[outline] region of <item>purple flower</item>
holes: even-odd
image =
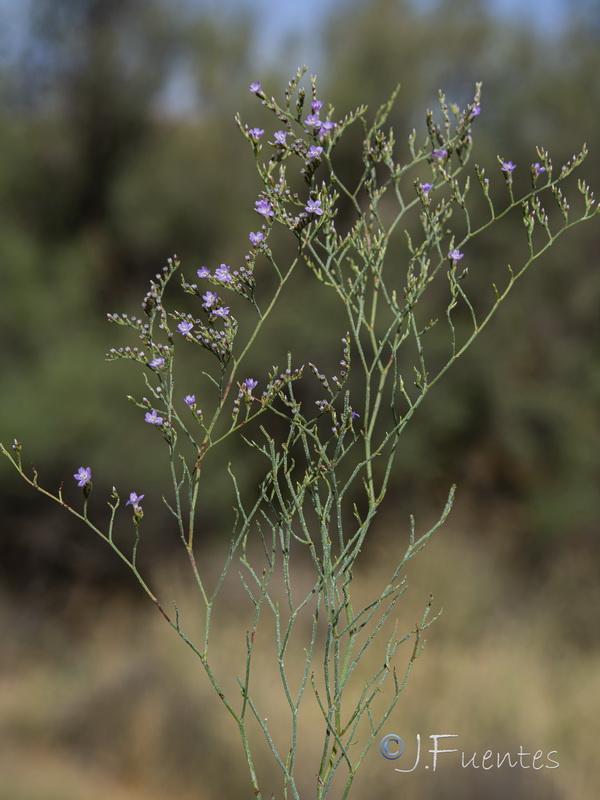
[[[305,124],[312,127],[316,127],[322,124],[320,119],[318,113],[314,113],[307,116],[305,120]]]
[[[197,272],[197,276],[200,278],[206,278],[210,277],[211,274],[209,270],[206,266],[202,266]]]
[[[351,415],[351,420],[353,420],[360,417],[360,415],[358,412],[352,411],[350,417]]]
[[[218,302],[219,298],[216,294],[208,290],[205,295],[202,296],[202,300],[204,301],[203,306],[206,310],[207,309],[211,308],[214,304]]]
[[[510,176],[515,169],[517,165],[510,161],[505,161],[501,159],[500,162],[501,166],[501,170],[508,174]]]
[[[163,367],[165,363],[165,359],[162,357],[157,357],[155,358],[149,362],[149,366],[154,368],[158,368],[159,369]]]
[[[164,420],[159,416],[155,410],[152,410],[152,412],[146,412],[145,417],[145,421],[150,424],[157,425],[162,425]]]
[[[434,188],[434,185],[430,183],[426,182],[427,183],[421,183],[420,182],[419,187],[422,193],[426,195]]]
[[[252,83],[251,83],[249,91],[256,94],[262,91],[261,85],[260,82],[254,82]]]
[[[77,472],[73,476],[77,482],[77,485],[82,488],[91,483],[92,478],[91,473],[91,468],[87,467],[87,468],[80,467]]]
[[[248,132],[251,138],[252,138],[256,141],[264,134],[264,130],[256,127],[251,129]]]
[[[180,332],[185,335],[185,334],[189,334],[191,330],[193,327],[193,323],[191,322],[180,322],[177,327]]]
[[[131,492],[129,496],[130,499],[126,502],[126,505],[134,505],[134,510],[138,508],[141,501],[145,496],[144,494],[138,496],[135,492]]]
[[[309,150],[307,154],[308,158],[315,159],[320,157],[323,151],[323,147],[319,146],[312,145]]]
[[[322,215],[323,211],[320,206],[321,206],[321,200],[308,200],[307,206],[306,204],[305,209],[308,213],[313,213],[316,215]]]
[[[264,235],[262,232],[254,233],[252,231],[249,235],[249,239],[253,245],[257,245],[264,239]]]
[[[474,116],[472,117],[478,116],[481,112],[481,108],[479,104],[477,104],[472,108],[471,112],[471,116]]]
[[[434,158],[444,159],[448,156],[448,152],[446,148],[437,148],[439,149],[434,149],[430,155]]]
[[[231,282],[232,279],[230,273],[230,269],[226,264],[221,264],[219,268],[215,272],[215,278],[220,281],[227,282]]]
[[[248,378],[244,380],[243,385],[246,391],[250,393],[257,386],[258,382],[258,381],[251,378]]]
[[[322,107],[323,106],[323,102],[318,100],[313,100],[311,103],[311,108],[314,113],[318,113]]]
[[[452,261],[455,265],[457,263],[456,262],[464,257],[464,254],[459,251],[461,250],[455,249],[449,252],[449,257]]]
[[[532,169],[533,173],[537,176],[545,172],[546,172],[546,167],[542,166],[539,162],[537,162],[532,165]]]
[[[228,307],[223,306],[216,309],[214,309],[212,313],[216,316],[222,317],[225,318],[227,317],[230,311],[230,307]]]
[[[266,217],[266,218],[274,216],[274,212],[271,205],[268,200],[261,198],[255,202],[256,211]]]
[[[195,395],[188,395],[184,398],[184,402],[190,407],[191,407],[195,404],[196,400]]]
[[[319,136],[322,137],[325,135],[330,133],[336,126],[336,124],[330,120],[326,120],[322,122],[319,132]]]
[[[284,145],[286,142],[286,138],[288,134],[288,132],[282,130],[278,130],[280,131],[275,132],[274,137],[275,142],[278,144]]]

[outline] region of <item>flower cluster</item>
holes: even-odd
[[[212,274],[206,265],[197,270],[197,276],[201,279],[207,279],[211,282],[222,286],[246,297],[249,297],[249,292],[255,284],[255,280],[252,271],[244,265],[238,269],[232,271],[228,265],[222,263]],[[192,293],[197,293],[197,286],[185,284],[184,288]],[[221,312],[218,316],[224,316]]]
[[[350,429],[354,420],[360,417],[360,414],[353,409],[347,404],[340,418],[332,403],[325,399],[314,401],[320,412],[329,415],[331,419],[332,425],[331,429],[336,437],[342,433]]]
[[[206,349],[212,352],[223,363],[227,363],[230,357],[233,343],[237,329],[237,324],[234,319],[229,317],[230,311],[229,307],[223,306],[217,295],[212,292],[207,292],[202,296],[203,302],[203,308],[208,312],[210,327],[205,326],[200,320],[194,318],[190,315],[179,312],[173,312],[172,316],[179,321],[176,329],[189,340],[199,344]],[[223,330],[218,330],[211,325],[218,318],[222,318],[225,322]]]
[[[349,373],[351,363],[350,342],[350,335],[348,331],[341,340],[343,347],[342,357],[339,363],[342,368],[338,376],[334,374],[331,378],[332,383],[336,386],[332,388],[325,374],[320,371],[314,363],[308,362],[310,368],[316,377],[332,398],[337,395]]]
[[[304,121],[306,125],[314,131],[319,138],[322,138],[332,132],[336,126],[336,123],[328,119],[321,120],[320,115],[320,111],[323,105],[322,101],[316,100],[311,101],[311,114],[308,115]]]
[[[162,324],[166,324],[166,316],[162,302],[162,294],[173,273],[179,268],[180,264],[178,257],[174,256],[173,258],[168,258],[166,266],[155,276],[156,280],[150,282],[150,288],[142,302],[142,308],[152,321],[157,314],[161,317]]]
[[[282,400],[289,406],[290,402],[283,392],[283,389],[294,381],[302,377],[303,371],[303,366],[293,370],[289,368],[277,375],[277,368],[274,369],[273,373],[269,375],[269,381],[265,390],[262,394],[260,399],[263,406],[269,406],[277,395]],[[245,386],[245,392],[250,394],[257,384],[253,379],[246,379],[250,381]]]
[[[242,399],[244,397],[248,409],[255,399],[252,393],[254,389],[258,385],[258,381],[252,378],[246,378],[239,386],[239,392],[233,403],[232,412],[232,417],[234,421],[237,419],[239,412]]]
[[[263,99],[263,104],[277,113],[279,120],[285,123],[288,128],[277,130],[274,134],[272,143],[276,150],[267,167],[269,174],[274,165],[281,162],[292,153],[304,160],[304,167],[299,171],[311,189],[311,193],[300,214],[293,214],[285,208],[288,201],[298,206],[302,203],[297,194],[291,192],[286,183],[283,170],[278,182],[271,181],[271,186],[255,202],[255,211],[265,218],[267,225],[276,218],[288,228],[298,233],[316,217],[322,216],[325,211],[312,186],[312,177],[321,162],[324,151],[323,145],[313,140],[322,139],[333,132],[337,125],[333,120],[320,118],[323,102],[315,98],[311,101],[309,114],[302,120],[302,111],[304,100],[304,93],[298,103],[297,123],[305,122],[305,133],[309,132],[313,138],[312,142],[306,142],[303,137],[293,138],[292,117],[278,109],[273,102],[266,99],[259,82],[253,82],[250,86],[250,91]],[[238,120],[238,124],[246,136],[255,138],[263,132],[259,129],[249,129]],[[255,247],[263,240],[264,234],[252,233],[249,238]]]
[[[148,358],[145,352],[137,347],[131,347],[127,346],[125,347],[121,347],[117,349],[111,348],[106,355],[106,360],[113,360],[123,358],[133,360],[145,365],[149,363]]]

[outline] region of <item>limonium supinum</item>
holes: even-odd
[[[432,388],[476,340],[525,271],[568,229],[599,214],[586,181],[568,179],[585,159],[586,147],[555,172],[549,153],[540,146],[527,166],[501,156],[490,166],[469,165],[479,115],[486,113],[477,84],[472,102],[461,110],[440,94],[438,111],[427,113],[423,134],[397,135],[390,123],[397,92],[373,114],[365,105],[342,116],[318,93],[316,80],[300,69],[277,101],[256,81],[248,87],[257,99],[251,122],[236,121],[258,171],[252,228],[238,243],[238,263],[190,266],[173,256],[151,281],[138,315],[109,313],[108,321],[132,332],[139,344],[110,349],[108,360],[127,360],[144,375],[146,397],[130,397],[149,436],[162,436],[171,482],[161,498],[171,513],[172,529],[163,534],[177,538],[187,557],[204,623],[189,630],[175,598],[163,598],[139,569],[137,555],[143,545],[144,511],[152,502],[133,474],[130,485],[107,491],[110,519],[101,527],[88,513],[89,495],[108,482],[93,466],[74,466],[72,491],[43,487],[19,440],[1,450],[26,482],[79,519],[112,548],[171,627],[193,652],[237,730],[253,796],[264,797],[264,751],[268,752],[280,781],[276,798],[348,797],[362,764],[390,718],[424,642],[423,634],[434,619],[431,600],[426,598],[420,622],[399,624],[408,564],[449,515],[454,494],[452,486],[434,524],[423,530],[410,515],[395,535],[388,569],[377,595],[357,603],[354,592],[362,548],[392,484],[403,433]],[[312,292],[329,294],[339,310],[322,330],[336,332],[304,363],[296,363],[292,340],[285,366],[260,369],[259,338],[297,274],[312,283]],[[261,465],[252,495],[238,480],[235,462],[226,467],[235,511],[221,524],[228,537],[219,570],[205,564],[196,532],[202,494],[198,492],[215,451],[232,438],[255,453]],[[522,217],[522,262],[506,267],[503,282],[488,283],[475,249],[485,232],[513,211]],[[232,578],[241,582],[240,618],[245,614],[241,662],[214,668],[211,635],[215,612]],[[271,726],[268,703],[257,689],[255,662],[271,664],[268,682],[278,689],[286,723]],[[355,151],[353,178],[338,168],[337,156],[349,128],[359,128],[363,144]],[[176,371],[177,358],[184,347],[197,361],[196,375]],[[186,300],[178,311],[166,290],[173,284]],[[117,532],[134,525],[133,545],[123,546]],[[288,247],[276,245],[278,228],[287,235]],[[303,723],[305,713],[312,720],[309,734]],[[567,188],[579,201],[567,200]]]

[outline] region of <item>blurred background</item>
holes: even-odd
[[[67,500],[78,500],[72,475],[80,465],[93,467],[95,512],[101,517],[110,488],[147,494],[142,557],[167,600],[181,593],[193,607],[171,523],[159,499],[165,487],[164,447],[124,397],[144,386],[128,364],[104,362],[105,351],[131,342],[105,320],[106,311],[136,313],[150,278],[177,252],[189,276],[202,264],[237,263],[246,251],[257,187],[252,157],[232,118],[237,110],[251,127],[265,123],[264,111],[247,89],[255,79],[276,96],[301,63],[319,75],[320,95],[341,116],[365,101],[373,109],[403,84],[393,119],[399,138],[424,126],[425,109],[435,107],[438,88],[463,105],[472,98],[474,82],[483,81],[482,115],[477,119],[474,161],[494,170],[497,153],[521,166],[535,162],[535,144],[548,148],[557,167],[587,143],[591,152],[581,172],[594,187],[600,162],[600,3],[596,0],[412,0],[265,2],[178,0],[0,0],[0,441],[22,440],[24,463],[34,463],[48,488],[65,482]],[[430,594],[444,610],[386,731],[404,734],[458,733],[465,751],[558,750],[559,770],[465,770],[399,775],[375,748],[357,782],[356,797],[386,797],[404,792],[429,800],[452,797],[587,800],[600,783],[595,746],[600,688],[600,518],[600,227],[592,222],[565,237],[530,272],[472,351],[434,392],[407,432],[391,493],[364,561],[363,590],[375,585],[413,510],[424,523],[440,510],[451,482],[459,484],[455,509],[443,530],[411,567],[409,597],[399,611],[399,625],[410,629]],[[0,800],[77,800],[245,797],[249,791],[241,749],[198,667],[100,540],[27,488],[6,463],[0,463]],[[254,366],[257,376],[295,345],[300,352],[321,348],[319,332],[298,309],[310,307],[315,285],[301,282]],[[216,476],[203,515],[201,558],[211,565],[230,533],[220,522],[230,503]],[[520,264],[522,226],[516,225],[472,252],[483,268]],[[223,650],[243,639],[234,602],[219,628]],[[334,346],[319,367],[332,371],[339,357]],[[249,487],[254,477],[249,461],[240,478]]]

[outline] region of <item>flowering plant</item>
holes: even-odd
[[[423,548],[451,511],[454,486],[435,525],[420,534],[411,517],[407,538],[377,597],[356,606],[353,573],[368,533],[388,491],[400,438],[432,387],[470,347],[528,267],[568,229],[597,215],[600,210],[584,180],[577,182],[582,207],[573,215],[561,185],[586,157],[585,148],[554,175],[549,153],[540,147],[530,169],[531,185],[516,197],[517,164],[498,158],[508,192],[503,208],[496,208],[484,168],[474,167],[475,200],[470,194],[471,174],[463,180],[472,147],[472,126],[481,112],[479,84],[472,102],[463,111],[440,96],[440,123],[428,112],[425,139],[418,146],[416,131],[409,136],[407,159],[400,161],[393,129],[385,130],[397,93],[368,121],[364,105],[340,120],[318,97],[316,78],[304,89],[301,69],[287,86],[282,104],[267,96],[257,81],[249,87],[278,126],[270,140],[264,129],[237,123],[253,151],[261,186],[254,208],[260,219],[241,265],[198,268],[195,283],[181,277],[181,290],[192,298],[192,312],[170,309],[164,293],[182,266],[175,256],[152,281],[142,303],[144,318],[109,313],[108,321],[133,330],[142,346],[111,349],[106,358],[133,360],[143,371],[149,397],[128,399],[140,409],[140,420],[163,435],[173,484],[164,500],[172,514],[203,604],[203,632],[197,639],[188,633],[176,603],[172,613],[154,591],[136,563],[145,494],[128,493],[136,536],[131,551],[119,544],[114,534],[121,497],[113,487],[108,526],[101,530],[88,515],[88,499],[93,488],[91,467],[80,467],[73,476],[84,497],[82,509],[44,488],[23,463],[21,442],[0,449],[27,483],[63,506],[101,537],[122,559],[167,622],[193,651],[238,729],[255,797],[265,796],[255,756],[262,738],[281,772],[283,797],[298,800],[303,792],[298,761],[301,711],[311,697],[323,722],[320,750],[311,770],[318,798],[348,796],[359,768],[393,710],[423,646],[423,633],[432,623],[430,599],[418,624],[400,635],[391,623],[391,614],[406,588],[405,565]],[[290,354],[286,368],[256,377],[247,375],[248,356],[294,272],[307,269],[319,285],[337,297],[344,316],[338,374],[329,375],[313,362],[297,365]],[[234,466],[227,467],[236,506],[230,544],[216,579],[200,564],[195,536],[202,471],[222,441],[238,435],[265,460],[252,501],[241,492]],[[244,659],[234,693],[226,689],[210,655],[212,617],[235,559],[249,607]],[[524,257],[483,308],[468,277],[477,267],[470,243],[512,210],[522,213]],[[253,687],[256,651],[269,646],[290,718],[286,733],[272,731]],[[347,129],[358,124],[364,131],[359,173],[353,184],[341,176],[336,166],[336,147]],[[184,347],[196,347],[205,381],[202,387],[175,378],[176,355]],[[282,264],[270,237],[278,226],[296,240],[296,256]],[[449,343],[445,356],[430,351],[428,337],[435,326],[447,328]],[[268,269],[276,279],[266,303],[257,297],[256,284]],[[238,321],[252,314],[253,323],[245,341],[238,343]],[[297,561],[313,565],[309,586],[294,571]],[[404,273],[398,266],[399,233],[405,229]],[[380,646],[375,668],[364,673],[367,653]],[[542,196],[557,204],[557,220],[542,206]],[[311,381],[321,396],[309,404],[306,384]],[[292,678],[291,662],[301,668]]]

